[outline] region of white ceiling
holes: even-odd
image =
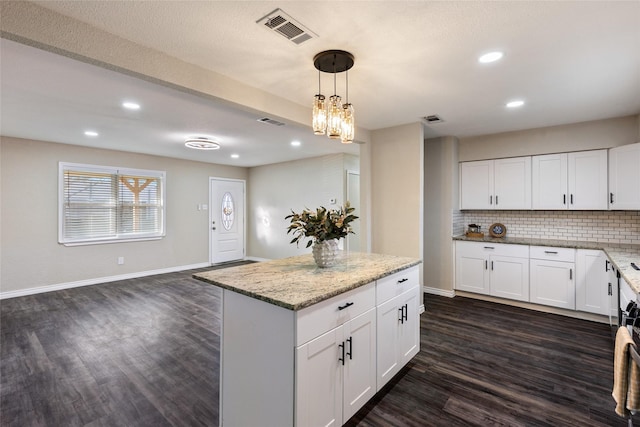
[[[323,49],[343,49],[355,54],[355,65],[349,73],[349,99],[355,105],[358,125],[370,130],[419,121],[422,116],[438,113],[445,122],[426,126],[426,136],[451,135],[462,137],[608,118],[640,113],[640,1],[541,2],[365,1],[41,1],[37,4],[130,40],[308,107],[317,89],[317,75],[311,58]],[[112,148],[249,166],[345,150],[357,153],[357,146],[346,147],[311,135],[308,128],[292,125],[276,128],[256,122],[255,112],[233,110],[210,99],[180,92],[2,40],[2,134],[80,144],[88,143],[76,133],[86,127],[104,126],[107,130],[87,144],[106,144]],[[278,7],[319,36],[298,46],[255,22]],[[186,152],[181,143],[184,137],[196,133],[218,137],[224,149],[214,153]],[[144,109],[133,115],[119,109],[119,101],[128,96],[140,99]],[[503,50],[505,58],[493,64],[478,64],[478,55],[493,50]],[[514,99],[525,99],[525,107],[508,111],[503,104]],[[288,144],[292,138],[304,138],[302,147],[294,151]],[[322,92],[329,96],[332,81],[325,75]],[[241,155],[238,160],[227,158],[232,151]]]

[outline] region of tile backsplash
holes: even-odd
[[[497,222],[504,224],[507,229],[507,237],[516,237],[603,242],[613,243],[640,244],[640,211],[508,211],[475,210],[471,211],[453,211],[453,235],[463,234],[468,224],[473,223],[482,225],[482,231],[488,234],[488,229],[491,224]]]

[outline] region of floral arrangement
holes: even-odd
[[[292,233],[294,236],[290,243],[297,243],[307,238],[311,239],[307,243],[306,248],[310,247],[315,241],[319,242],[346,237],[349,234],[354,234],[349,224],[359,217],[352,214],[355,210],[347,200],[344,206],[337,209],[328,210],[322,206],[313,211],[306,209],[299,213],[293,212],[284,219],[290,219],[291,223],[287,230],[287,234]]]

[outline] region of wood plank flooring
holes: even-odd
[[[194,270],[11,299],[0,301],[0,426],[214,426],[218,425],[220,296],[216,288],[190,278]],[[347,423],[351,426],[457,426],[461,425],[556,426],[626,426],[626,421],[614,415],[611,394],[612,378],[612,344],[609,326],[465,298],[450,299],[425,294],[426,312],[421,319],[421,352],[389,385]]]

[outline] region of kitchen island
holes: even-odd
[[[222,288],[221,370],[220,381],[220,426],[279,426],[342,425],[419,351],[419,319],[420,291],[417,259],[376,254],[351,253],[342,256],[338,264],[330,268],[317,268],[311,255],[306,255],[194,274],[194,278]]]

